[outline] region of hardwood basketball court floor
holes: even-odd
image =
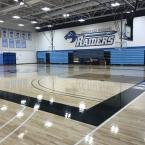
[[[112,144],[117,145],[140,145],[145,144],[145,110],[144,101],[145,103],[144,94],[145,87],[144,78],[144,67],[135,67],[111,66],[106,67],[102,66],[66,65],[40,65],[33,64],[29,65],[5,66],[0,66],[0,145],[8,145],[12,144],[17,145],[108,145]]]

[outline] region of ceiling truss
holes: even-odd
[[[124,13],[133,11],[135,7],[136,1],[137,0],[118,0],[116,1],[120,3],[120,7],[111,7],[111,3],[113,3],[117,0],[25,0],[25,5],[20,6],[20,5],[12,0],[0,0],[0,19],[3,19],[5,22],[10,23],[18,23],[18,21],[12,19],[13,14],[14,15],[19,15],[21,18],[20,22],[25,24],[26,25],[31,25],[30,22],[34,20],[38,22],[37,26],[45,27],[50,24],[54,26],[57,25],[70,24],[77,21],[78,19],[82,18],[86,20],[90,20],[96,18],[111,16],[116,16],[114,15],[122,12]],[[138,6],[137,7],[137,11],[145,9],[145,0],[139,0]],[[48,7],[52,10],[51,11],[45,12],[40,9],[43,7]],[[61,15],[69,13],[67,14],[71,15],[67,18],[65,18]]]

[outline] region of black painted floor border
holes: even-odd
[[[142,81],[134,86],[112,97],[88,109],[84,110],[84,112],[80,112],[79,110],[80,109],[76,107],[63,104],[54,102],[52,103],[49,101],[45,100],[41,100],[41,102],[38,101],[37,98],[35,98],[28,96],[18,94],[4,91],[0,90],[0,99],[6,100],[12,102],[19,104],[21,104],[22,99],[27,101],[26,106],[29,107],[33,108],[36,103],[38,103],[40,104],[40,108],[38,108],[42,111],[48,112],[53,114],[65,117],[66,112],[67,113],[71,114],[71,119],[85,123],[96,126],[100,125],[102,123],[116,113],[125,106],[144,92],[145,92],[145,81]]]

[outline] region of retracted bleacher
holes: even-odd
[[[95,50],[91,49],[89,50],[78,50],[74,51],[74,57],[79,59],[79,63],[82,64],[94,64],[92,63],[96,64],[100,64],[100,63],[103,59],[104,58],[104,54],[103,50]]]
[[[69,52],[65,51],[67,52],[63,51],[64,52],[59,51],[56,51],[52,52],[46,53],[46,57],[47,63],[54,64],[72,64],[73,62],[73,53]]]

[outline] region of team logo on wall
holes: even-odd
[[[71,31],[67,33],[64,38],[66,38],[64,39],[71,43],[74,43],[75,41],[75,47],[82,47],[97,46],[112,45],[114,44],[115,35],[113,35],[117,33],[117,31],[112,31],[98,32],[86,33],[78,34],[77,35],[75,31]]]

